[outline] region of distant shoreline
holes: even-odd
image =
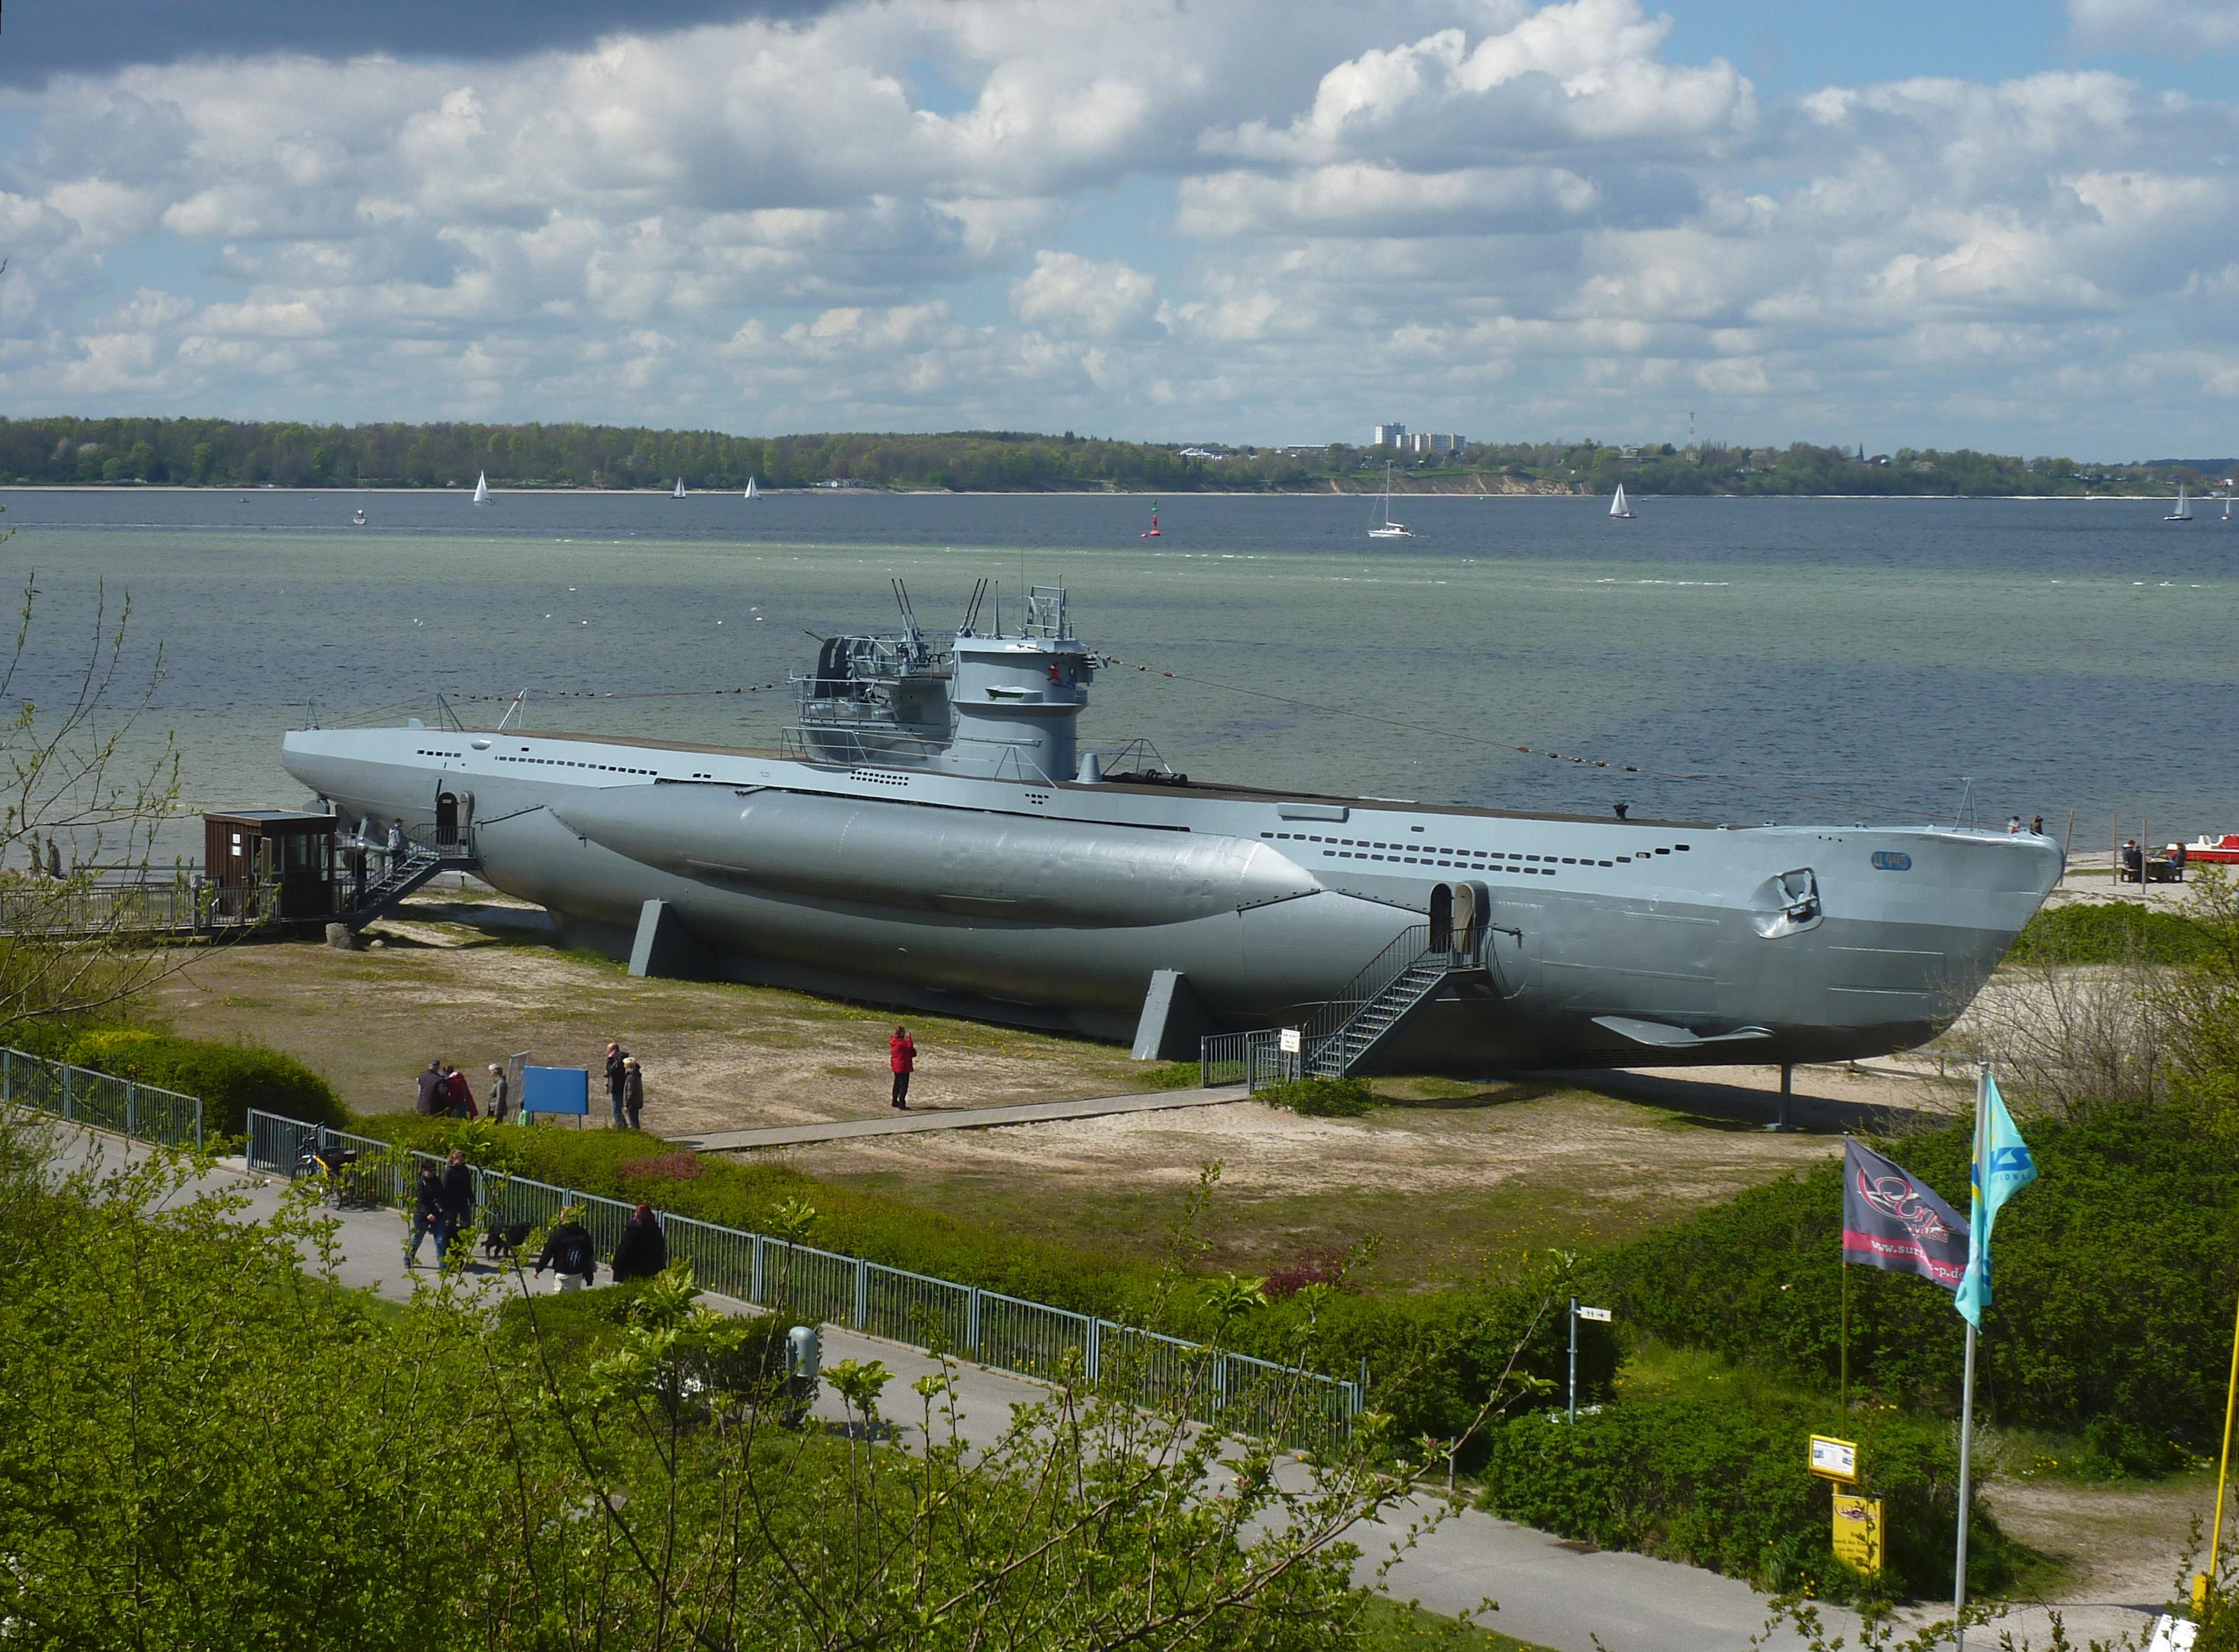
[[[1315,499],[1352,501],[1379,496],[1381,488],[1252,488],[995,490],[861,488],[825,488],[810,486],[763,488],[759,498],[780,497],[937,499],[987,498],[1199,500],[1204,499]],[[108,494],[165,494],[249,495],[266,494],[341,498],[374,496],[471,498],[472,489],[395,487],[196,486],[164,483],[94,484],[0,483],[0,495],[15,493]],[[1631,497],[1667,502],[1691,500],[1755,500],[1772,502],[1818,500],[1890,502],[1977,502],[2166,503],[2175,496],[2155,494],[1983,494],[1707,493],[1663,494],[1640,491],[1635,484]],[[1394,490],[1395,499],[1470,499],[1487,502],[1539,500],[1607,501],[1611,494],[1412,488]],[[493,498],[593,497],[673,498],[668,488],[623,488],[507,486],[493,488]],[[687,495],[738,498],[737,489],[709,488]],[[2220,503],[2221,494],[2196,497],[2196,505]]]

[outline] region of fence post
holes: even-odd
[[[1224,1351],[1216,1355],[1213,1367],[1214,1390],[1213,1408],[1216,1416],[1226,1410],[1228,1383],[1228,1355]]]
[[[1085,1351],[1086,1377],[1090,1387],[1094,1388],[1100,1380],[1100,1331],[1102,1322],[1098,1316],[1092,1315],[1088,1317]]]
[[[863,1258],[857,1258],[855,1264],[854,1312],[854,1324],[857,1330],[867,1330],[868,1307],[868,1261]]]
[[[136,1131],[136,1099],[138,1085],[128,1080],[125,1088],[126,1111],[126,1135],[129,1141],[135,1138]]]
[[[981,1303],[980,1287],[967,1287],[966,1331],[966,1348],[968,1355],[976,1359],[980,1352]]]
[[[763,1277],[764,1274],[763,1237],[757,1233],[751,1236],[750,1292],[749,1300],[756,1306],[763,1305]]]
[[[66,1122],[74,1122],[74,1102],[71,1078],[72,1068],[64,1063],[61,1067],[63,1103],[63,1117]]]
[[[0,1049],[0,1105],[13,1105],[12,1082],[12,1065],[15,1052],[10,1049]]]

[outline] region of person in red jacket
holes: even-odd
[[[906,1027],[897,1024],[889,1039],[890,1065],[893,1075],[892,1105],[897,1109],[907,1109],[907,1099],[914,1064],[915,1046]]]

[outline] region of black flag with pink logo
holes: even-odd
[[[1910,1172],[1851,1138],[1845,1151],[1843,1259],[1891,1271],[1912,1273],[1956,1292],[1969,1262],[1969,1224]]]

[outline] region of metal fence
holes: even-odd
[[[23,1106],[55,1115],[70,1122],[163,1145],[201,1148],[204,1142],[203,1104],[198,1098],[89,1069],[49,1060],[11,1048],[0,1049],[0,1105]]]
[[[1291,1444],[1317,1444],[1345,1432],[1362,1407],[1361,1384],[769,1236],[657,1211],[670,1259],[688,1262],[701,1287],[760,1308],[781,1310],[1032,1377],[1084,1381],[1108,1397],[1181,1412],[1196,1421]],[[418,1161],[440,1159],[373,1138],[251,1111],[248,1118],[249,1168],[296,1176],[305,1167],[307,1151],[355,1151],[355,1184],[389,1204],[403,1204]],[[478,1168],[477,1207],[483,1224],[548,1226],[566,1206],[577,1206],[601,1252],[610,1253],[633,1207],[623,1201]]]
[[[1252,1092],[1301,1076],[1302,1055],[1280,1049],[1281,1029],[1266,1029],[1206,1036],[1200,1042],[1200,1088],[1243,1082]]]

